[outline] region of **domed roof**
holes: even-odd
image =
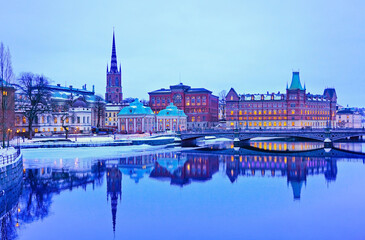
[[[72,105],[73,108],[86,108],[87,106],[85,102],[79,99],[77,99]]]
[[[143,106],[143,104],[136,99],[134,99],[136,100],[129,105],[131,106],[125,107],[120,111],[118,115],[136,115],[140,114],[147,115],[152,115],[154,114],[150,107]]]
[[[166,107],[166,109],[161,110],[158,114],[157,116],[161,117],[165,116],[178,117],[187,117],[183,110],[179,110],[173,103],[170,103],[170,105]]]

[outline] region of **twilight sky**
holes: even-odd
[[[300,70],[301,81],[306,83],[307,92],[322,93],[325,87],[336,87],[339,105],[365,106],[365,2],[361,0],[335,0],[331,1],[311,0],[258,0],[254,1],[234,0],[187,0],[183,1],[163,0],[124,0],[106,1],[66,0],[60,1],[38,0],[15,0],[9,1],[1,0],[0,29],[0,40],[10,48],[14,69],[16,74],[26,71],[43,74],[50,78],[54,84],[71,85],[80,88],[85,82],[90,90],[94,84],[98,93],[105,94],[106,64],[110,62],[113,26],[115,28],[118,62],[122,64],[122,80],[124,97],[148,98],[147,92],[182,82],[193,87],[204,87],[213,91],[216,96],[222,90],[228,90],[232,86],[240,93],[260,93],[285,91],[286,83],[291,81],[292,70]]]

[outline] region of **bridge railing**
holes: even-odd
[[[21,152],[20,148],[19,150],[18,148],[15,153],[7,155],[0,155],[0,167],[2,166],[11,164],[15,162],[15,161],[19,156]]]

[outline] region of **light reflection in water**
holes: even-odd
[[[172,188],[181,187],[186,187],[192,184],[201,184],[224,175],[227,189],[231,185],[236,183],[240,178],[245,179],[262,178],[275,179],[284,178],[291,189],[293,200],[300,200],[303,186],[307,184],[307,179],[313,176],[322,176],[328,182],[336,181],[337,173],[337,160],[329,157],[320,156],[280,155],[264,155],[256,154],[250,155],[234,154],[230,151],[221,151],[219,152],[167,152],[117,158],[109,160],[89,161],[77,158],[70,164],[61,160],[57,161],[51,160],[52,164],[48,166],[36,165],[29,158],[24,177],[23,193],[19,198],[18,208],[13,210],[8,218],[3,218],[6,224],[1,225],[6,228],[17,225],[20,230],[28,224],[45,219],[49,216],[52,203],[55,196],[65,191],[73,191],[79,188],[92,192],[96,189],[106,185],[106,201],[110,202],[105,210],[111,212],[110,231],[117,231],[118,224],[117,213],[122,203],[123,183],[123,177],[134,180],[135,185],[153,180],[161,180],[161,184],[168,181]],[[272,143],[263,142],[255,144],[258,148],[271,147],[275,149],[303,149],[300,145],[276,142]],[[309,143],[303,147],[314,148],[315,144]],[[16,235],[12,238],[9,234],[9,239],[17,239]],[[4,229],[5,233],[10,232]]]

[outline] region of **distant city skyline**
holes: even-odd
[[[321,94],[327,86],[337,88],[338,104],[362,107],[365,101],[365,79],[364,56],[365,44],[364,14],[365,3],[361,1],[345,2],[341,1],[321,2],[312,0],[303,2],[286,0],[281,2],[271,1],[185,1],[184,3],[164,0],[153,1],[112,1],[107,3],[94,1],[73,1],[51,2],[42,0],[35,2],[21,1],[2,2],[3,11],[0,17],[0,41],[10,48],[15,75],[28,71],[44,75],[50,78],[54,84],[69,85],[80,88],[85,84],[91,90],[93,84],[97,93],[104,96],[106,85],[106,65],[110,64],[113,30],[115,30],[117,56],[122,68],[122,82],[124,98],[133,97],[148,99],[148,92],[182,82],[188,85],[210,88],[216,96],[221,91],[234,87],[239,94],[248,93],[285,92],[286,84],[291,82],[292,71],[300,71],[301,82],[306,84],[307,92]]]

